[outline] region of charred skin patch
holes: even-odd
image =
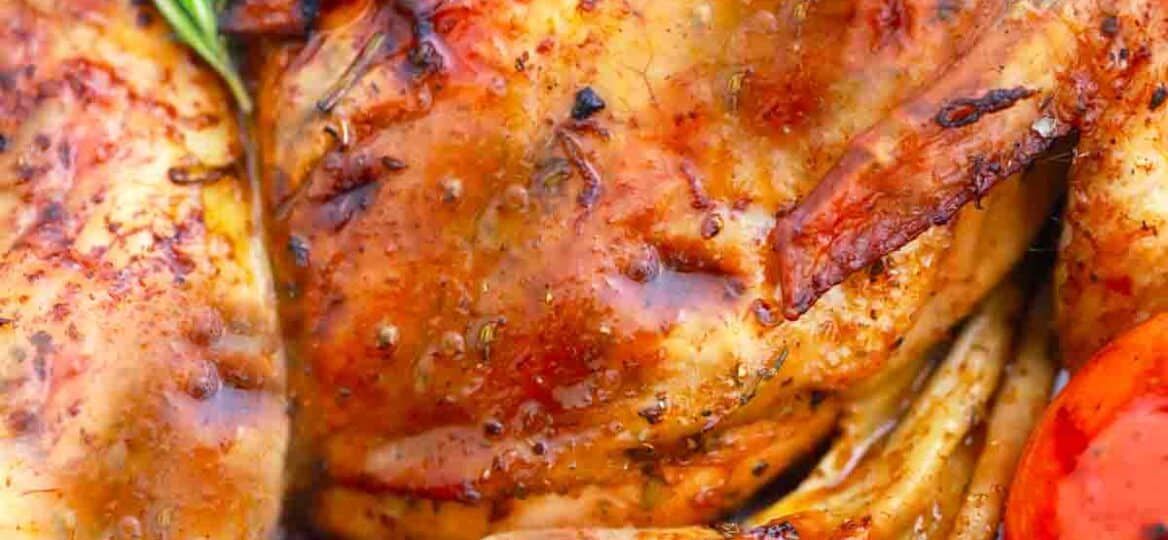
[[[946,104],[937,114],[934,119],[939,126],[946,128],[955,128],[967,126],[976,123],[985,115],[1004,110],[1012,106],[1020,100],[1034,95],[1036,91],[1022,87],[992,90],[977,98],[963,98],[954,100]]]

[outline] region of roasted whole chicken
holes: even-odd
[[[0,5],[0,352],[0,538],[484,538],[993,538],[1020,448],[1049,397],[1058,338],[1065,363],[1075,368],[1116,334],[1168,307],[1164,141],[1168,75],[1168,11],[1160,0],[358,0],[347,1],[235,0],[219,19],[242,42],[257,112],[237,115],[214,72],[173,38],[155,8],[142,2],[8,0]],[[1053,287],[1044,286],[1042,260],[1020,263],[1044,226],[1061,232]],[[761,494],[813,455],[813,471],[776,502]]]

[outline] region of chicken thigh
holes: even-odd
[[[1058,320],[1064,361],[1075,369],[1108,341],[1168,307],[1168,116],[1168,21],[1160,20],[1161,11],[1152,11],[1139,16],[1114,17],[1109,37],[1116,59],[1114,69],[1126,69],[1132,74],[1115,87],[1115,94],[1100,114],[1092,129],[1086,132],[1075,154],[1056,280],[1059,288]],[[1119,60],[1119,50],[1133,50],[1137,56],[1129,61]]]

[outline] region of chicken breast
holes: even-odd
[[[236,121],[215,75],[169,37],[169,27],[148,5],[136,2],[12,0],[0,3],[0,480],[0,537],[11,539],[201,538],[212,539],[270,538],[276,529],[287,426],[284,401],[284,373],[266,259],[256,229]]]

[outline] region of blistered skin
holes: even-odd
[[[839,405],[832,393],[878,372],[915,322],[916,315],[943,286],[961,285],[956,305],[971,305],[995,279],[970,287],[947,255],[954,245],[976,246],[977,237],[954,238],[955,226],[936,227],[829,292],[797,322],[785,322],[770,265],[775,216],[796,206],[844,154],[852,140],[948,66],[1005,7],[996,2],[829,2],[647,1],[612,2],[468,0],[459,2],[352,2],[327,7],[307,41],[274,41],[264,51],[258,98],[263,173],[296,411],[294,476],[316,526],[350,538],[475,538],[492,531],[555,525],[665,525],[703,522],[734,507],[830,432]],[[967,213],[1012,216],[1051,196],[1049,185],[1019,186]],[[1025,243],[981,254],[991,268],[1007,268]]]
[[[234,539],[271,537],[278,512],[287,424],[284,413],[283,375],[267,266],[253,226],[252,207],[240,161],[243,150],[228,98],[214,75],[171,38],[165,22],[149,8],[125,1],[13,1],[0,4],[0,359],[0,537],[7,539],[187,538]]]

